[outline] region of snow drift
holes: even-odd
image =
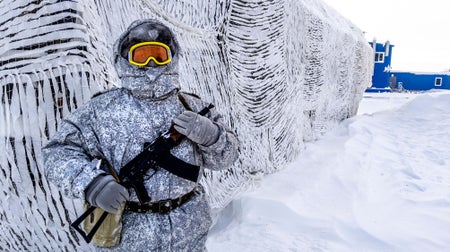
[[[119,84],[111,62],[112,45],[121,32],[133,21],[140,18],[156,18],[165,22],[174,30],[183,49],[180,66],[182,88],[212,101],[236,131],[241,141],[240,159],[232,169],[219,173],[206,172],[202,181],[211,197],[213,207],[220,209],[240,193],[244,191],[263,175],[282,169],[302,151],[304,141],[315,140],[340,121],[355,114],[364,89],[370,82],[372,63],[371,50],[359,29],[320,1],[312,0],[210,0],[72,1],[56,0],[42,1],[20,0],[5,0],[0,3],[0,73],[1,96],[0,129],[0,191],[2,202],[0,209],[0,249],[19,250],[29,249],[43,251],[85,249],[89,248],[68,227],[68,223],[80,214],[80,202],[64,198],[43,176],[41,147],[58,127],[61,118],[84,103],[95,93]]]
[[[450,250],[450,235],[448,231],[450,224],[450,154],[447,150],[450,145],[450,136],[447,129],[450,124],[450,92],[427,94],[373,94],[363,99],[360,115],[344,121],[317,142],[307,144],[305,151],[285,170],[266,177],[258,190],[245,194],[227,207],[211,232],[207,245],[209,250],[217,252],[226,251],[401,251],[413,252]]]

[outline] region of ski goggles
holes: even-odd
[[[171,52],[169,46],[163,43],[154,41],[149,41],[143,42],[133,45],[129,50],[128,59],[131,64],[138,66],[147,66],[152,59],[157,65],[165,65],[171,62]]]

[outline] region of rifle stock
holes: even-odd
[[[80,226],[80,224],[98,207],[92,206],[90,206],[81,216],[74,221],[71,225],[84,239],[87,243],[91,243],[90,242],[97,231],[109,213],[105,211],[104,211],[99,219],[90,231],[91,232],[87,233]]]

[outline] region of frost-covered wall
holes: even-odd
[[[81,212],[81,201],[64,198],[56,188],[47,182],[43,174],[41,147],[56,130],[62,117],[84,103],[95,93],[119,84],[111,62],[111,49],[115,39],[133,20],[141,18],[158,18],[173,28],[183,49],[180,65],[182,88],[214,102],[217,108],[229,118],[228,124],[235,128],[241,142],[239,160],[233,168],[225,172],[205,173],[202,183],[206,185],[213,207],[219,209],[265,174],[281,169],[302,150],[304,142],[315,140],[340,121],[355,114],[364,89],[370,81],[372,69],[371,50],[359,29],[318,0],[140,0],[136,1],[118,0],[49,0],[43,1],[21,0],[1,0],[0,5],[0,197],[0,251],[31,251],[89,250],[89,246],[67,227]]]

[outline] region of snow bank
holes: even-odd
[[[242,198],[233,202],[225,211],[212,231],[207,244],[211,251],[258,251],[448,251],[450,247],[450,176],[450,136],[447,131],[450,124],[450,92],[428,94],[370,94],[362,100],[362,108],[370,104],[372,114],[361,110],[359,115],[345,121],[317,142],[308,144],[304,153],[284,171],[266,177],[257,191],[247,194]],[[391,103],[390,109],[385,103]]]

